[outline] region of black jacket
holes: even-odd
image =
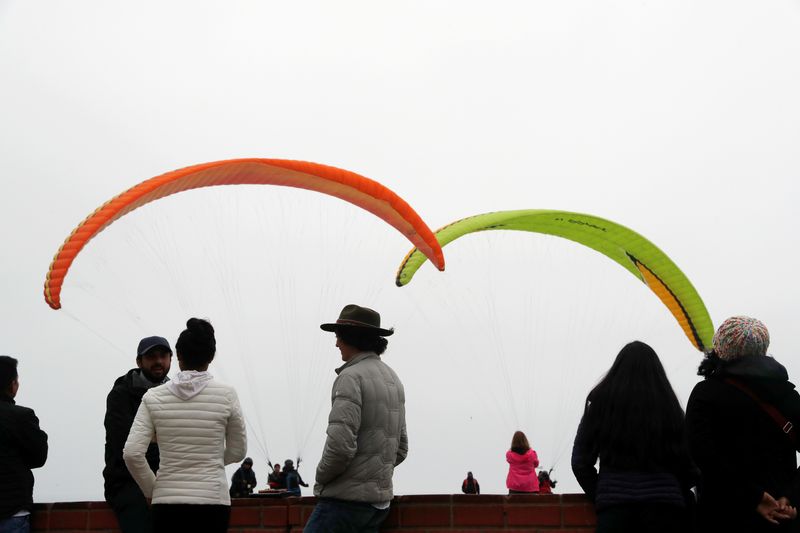
[[[47,434],[39,428],[39,421],[32,409],[16,405],[14,400],[4,395],[0,395],[0,520],[10,517],[22,510],[31,510],[33,502],[32,498],[34,479],[31,469],[43,466],[46,460],[48,451]]]
[[[127,484],[135,484],[123,460],[122,452],[136,414],[144,394],[151,386],[144,386],[140,368],[135,368],[118,378],[107,397],[107,407],[104,422],[106,432],[105,453],[105,467],[103,471],[106,501],[111,502],[119,491]],[[156,473],[159,465],[159,453],[157,444],[153,443],[148,448],[146,455],[150,468]]]
[[[621,454],[613,450],[606,451],[600,459],[600,471],[595,466],[600,456],[593,446],[595,437],[586,429],[594,425],[588,421],[596,414],[590,405],[581,419],[573,445],[571,464],[574,475],[587,496],[593,501],[598,511],[616,505],[635,503],[645,503],[671,505],[684,508],[691,487],[695,485],[698,476],[697,469],[692,463],[687,449],[682,455],[662,464],[641,464],[636,467],[622,468],[615,466]]]
[[[238,498],[245,497],[252,494],[257,484],[256,476],[252,468],[246,470],[240,466],[233,475],[232,482],[229,492],[230,496],[234,498]]]
[[[775,531],[755,510],[764,491],[776,498],[787,497],[795,507],[800,503],[800,477],[797,470],[795,446],[774,420],[748,394],[724,380],[732,378],[745,385],[763,401],[777,407],[796,427],[800,427],[800,397],[788,377],[786,369],[770,356],[744,358],[728,363],[719,362],[706,379],[695,386],[687,406],[687,429],[692,456],[704,475],[698,510],[702,524],[706,519],[710,531],[746,532]]]
[[[473,478],[466,478],[462,483],[462,492],[465,494],[480,494],[480,486],[477,479]]]
[[[284,468],[279,475],[279,486],[288,490],[299,490],[299,486],[308,487],[296,469],[288,469]]]

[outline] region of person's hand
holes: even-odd
[[[794,520],[797,516],[797,512],[796,508],[792,506],[787,497],[782,497],[777,500],[778,507],[772,515],[779,520]]]
[[[764,519],[773,524],[780,524],[774,517],[775,512],[778,510],[779,506],[778,502],[768,493],[764,492],[761,500],[756,509],[757,513],[761,515]]]

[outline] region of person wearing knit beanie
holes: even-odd
[[[686,416],[687,435],[693,460],[702,472],[703,484],[697,507],[697,530],[714,533],[773,533],[794,531],[797,520],[797,506],[800,502],[800,472],[797,468],[798,441],[794,427],[800,427],[800,396],[789,378],[786,368],[767,352],[770,344],[770,334],[763,322],[749,316],[732,316],[720,325],[713,338],[713,349],[702,362],[698,371],[705,379],[696,384],[687,403]]]
[[[713,338],[714,353],[722,360],[730,361],[744,357],[765,355],[770,342],[769,332],[765,325],[757,319],[745,316],[734,316],[724,321],[717,330]]]

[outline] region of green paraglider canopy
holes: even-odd
[[[587,214],[550,210],[516,210],[482,214],[462,219],[441,228],[435,234],[442,247],[467,234],[489,230],[518,230],[553,235],[574,241],[602,253],[625,268],[650,288],[670,310],[691,342],[698,350],[705,351],[710,350],[714,328],[704,303],[689,280],[671,259],[649,240],[632,230],[609,220]],[[427,258],[415,248],[406,256],[397,273],[396,284],[402,286],[407,285]]]

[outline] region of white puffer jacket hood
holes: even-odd
[[[213,377],[211,373],[191,370],[189,371],[182,371],[177,374],[174,379],[167,384],[168,388],[174,395],[183,400],[189,400],[204,390]]]

